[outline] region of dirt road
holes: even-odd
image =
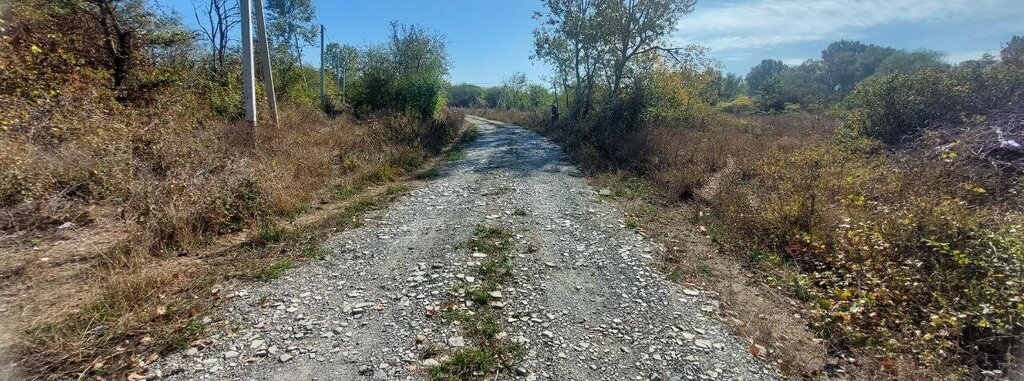
[[[542,137],[520,128],[471,117],[482,133],[462,158],[442,168],[439,175],[386,209],[367,216],[363,226],[337,235],[327,243],[327,257],[286,272],[282,278],[233,291],[238,296],[207,320],[213,345],[204,349],[193,348],[159,361],[152,368],[167,379],[384,380],[426,379],[429,367],[445,362],[449,356],[481,345],[456,320],[431,311],[445,311],[455,289],[475,283],[478,255],[465,247],[479,225],[510,233],[512,278],[501,285],[501,330],[496,339],[522,344],[521,360],[509,371],[488,375],[486,379],[533,380],[595,380],[774,379],[776,372],[749,353],[747,342],[730,334],[715,314],[715,303],[699,292],[672,284],[650,268],[660,249],[624,223],[622,214],[590,187],[557,147]]]

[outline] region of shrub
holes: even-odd
[[[957,115],[960,108],[958,102],[965,94],[945,73],[933,71],[924,71],[912,74],[904,74],[894,73],[875,76],[862,83],[844,100],[843,106],[850,111],[846,114],[846,128],[858,134],[877,139],[890,144],[898,143],[905,137],[926,128],[928,124],[946,120],[952,115]]]
[[[876,75],[861,83],[854,90],[841,104],[846,129],[853,133],[880,140],[888,144],[897,144],[925,129],[978,114],[990,113],[995,110],[1010,110],[1024,105],[1024,72],[1000,65],[993,68],[975,68],[967,67],[949,71],[925,70],[909,74],[893,73]]]
[[[957,373],[981,367],[986,370],[1004,365],[1004,355],[1024,333],[1020,323],[1024,317],[1024,256],[1020,226],[1024,218],[985,193],[984,188],[969,183],[961,168],[920,151],[893,154],[899,157],[847,151],[831,144],[788,150],[771,150],[764,158],[742,163],[738,171],[724,179],[720,195],[714,198],[713,211],[720,237],[734,253],[759,252],[776,253],[782,264],[795,267],[807,281],[798,281],[803,287],[791,290],[813,310],[812,325],[838,349],[851,352],[869,347],[887,356],[913,355],[919,363]],[[766,268],[775,267],[778,263],[759,263]]]
[[[398,101],[400,108],[418,114],[422,120],[430,120],[436,117],[444,107],[445,103],[445,83],[438,78],[418,77],[416,78],[411,78],[400,83],[396,91],[395,97]]]
[[[739,114],[753,112],[755,105],[753,99],[746,95],[742,95],[731,101],[723,103],[719,103],[716,107],[720,112]]]

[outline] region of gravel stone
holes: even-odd
[[[651,267],[665,249],[624,224],[626,217],[602,196],[613,192],[593,189],[556,144],[520,127],[468,117],[482,131],[460,160],[442,165],[436,178],[419,183],[388,207],[365,214],[361,226],[335,234],[323,246],[329,253],[322,260],[308,261],[272,281],[227,287],[219,293],[233,296],[214,315],[229,323],[207,331],[210,353],[245,352],[242,361],[199,361],[200,351],[194,348],[166,356],[149,367],[171,380],[362,380],[415,380],[424,378],[424,369],[443,364],[459,345],[478,346],[460,327],[443,319],[450,293],[456,288],[479,286],[477,266],[487,258],[459,249],[479,226],[500,227],[514,236],[510,262],[513,278],[489,297],[505,323],[499,340],[521,344],[524,356],[513,371],[498,378],[510,380],[680,380],[711,379],[778,380],[778,371],[750,353],[749,342],[734,335],[714,313],[703,312],[701,307],[716,306],[710,294],[671,283]]]

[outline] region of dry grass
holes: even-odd
[[[302,260],[319,256],[317,245],[327,232],[358,223],[357,215],[402,191],[383,186],[412,176],[459,136],[464,115],[447,110],[428,120],[400,113],[367,115],[357,120],[348,115],[330,116],[313,106],[316,92],[284,94],[279,126],[263,123],[255,134],[240,119],[239,87],[231,78],[214,75],[188,40],[152,41],[177,31],[171,19],[156,21],[146,8],[120,7],[114,16],[142,25],[131,45],[120,52],[133,58],[124,82],[114,85],[108,52],[94,47],[104,34],[98,20],[76,5],[39,0],[22,0],[1,6],[0,69],[0,328],[0,359],[16,354],[26,372],[42,378],[123,377],[168,350],[181,347],[202,332],[195,320],[224,297],[214,285],[238,279],[269,279]]]
[[[22,368],[56,377],[78,373],[101,376],[120,375],[139,370],[156,356],[186,345],[202,331],[196,319],[224,296],[210,293],[214,286],[235,279],[264,279],[303,259],[328,230],[348,227],[356,214],[379,203],[380,198],[355,197],[366,192],[389,193],[377,185],[409,178],[458,136],[463,114],[449,111],[439,120],[426,122],[400,115],[380,115],[357,121],[349,117],[329,117],[315,110],[284,106],[280,125],[261,127],[254,143],[246,125],[190,113],[171,99],[163,106],[77,121],[92,124],[58,136],[22,133],[16,129],[0,136],[0,149],[9,154],[0,164],[0,172],[21,182],[10,188],[2,210],[5,219],[0,247],[0,279],[5,307],[0,312],[5,329],[23,334],[0,352],[21,352]],[[301,218],[306,223],[282,230],[280,224],[321,209],[332,210],[328,223]],[[330,207],[336,199],[348,203],[343,207]]]

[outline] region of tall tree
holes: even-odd
[[[440,79],[448,75],[448,69],[449,63],[444,38],[417,25],[407,25],[392,21],[392,32],[390,42],[390,49],[394,59],[395,69],[402,75],[412,77],[424,77]]]
[[[591,107],[595,73],[598,69],[598,26],[594,18],[595,8],[594,3],[602,0],[544,0],[545,12],[537,12],[533,17],[542,23],[534,30],[535,44],[534,58],[550,63],[562,79],[564,89],[572,88],[573,93],[571,110],[573,116],[587,115]],[[566,83],[568,76],[572,76],[572,84]]]
[[[918,71],[927,70],[944,70],[949,68],[949,64],[944,62],[945,53],[938,51],[921,49],[910,52],[904,51],[895,51],[879,64],[876,71],[878,73],[889,73],[893,72],[906,74],[910,74]]]
[[[528,82],[524,73],[515,73],[504,80],[502,87],[501,96],[498,102],[498,107],[505,109],[525,109],[528,97]]]
[[[628,65],[637,57],[647,53],[657,51],[673,57],[684,52],[686,48],[668,47],[659,44],[662,38],[673,31],[682,16],[693,11],[696,0],[606,0],[597,2],[595,17],[601,40],[608,55],[607,64],[611,71],[611,94],[614,99],[619,96]]]
[[[719,100],[726,101],[732,100],[746,91],[745,89],[746,83],[743,77],[737,74],[729,73],[724,76],[719,72],[717,76],[716,82],[718,86],[718,96]]]
[[[449,104],[459,107],[480,107],[483,100],[484,89],[478,86],[470,84],[461,84],[452,87],[449,91]]]
[[[282,74],[274,77],[282,82],[278,87],[278,97],[283,97],[298,81],[294,76],[295,67],[301,64],[303,48],[315,44],[318,30],[315,20],[315,10],[310,0],[267,0],[269,38],[275,51],[274,58],[277,63],[276,68]]]
[[[1024,70],[1024,36],[1013,36],[1011,40],[1005,45],[1001,51],[1001,56],[1002,62],[1008,65]]]
[[[326,68],[334,77],[343,93],[343,99],[347,99],[347,88],[352,79],[358,76],[358,66],[359,52],[356,47],[349,45],[343,45],[336,43],[328,43],[325,49],[325,58]]]
[[[145,0],[59,0],[51,4],[64,8],[66,12],[83,14],[94,24],[83,27],[87,32],[96,34],[85,37],[98,48],[89,49],[101,52],[88,54],[96,64],[111,73],[112,87],[120,92],[119,99],[123,101],[140,94],[135,91],[155,88],[158,83],[150,83],[143,85],[136,81],[137,86],[129,88],[129,81],[140,80],[138,67],[151,64],[153,60],[158,59],[160,53],[191,42],[191,37],[183,29],[177,19],[161,15],[148,8]]]
[[[212,57],[210,66],[215,78],[223,78],[227,75],[226,58],[232,39],[233,32],[240,24],[240,14],[237,0],[205,0],[202,4],[198,4],[195,0],[191,0],[194,8],[194,14],[198,25],[205,40],[209,45],[210,52]]]
[[[771,83],[772,80],[780,78],[787,69],[787,67],[782,61],[773,59],[763,59],[758,65],[754,66],[746,77],[749,95],[755,96],[760,92],[762,87],[767,83]]]
[[[849,93],[857,83],[874,74],[880,64],[897,51],[892,48],[870,45],[855,41],[841,40],[830,44],[822,53],[824,75],[831,89],[841,95]]]

